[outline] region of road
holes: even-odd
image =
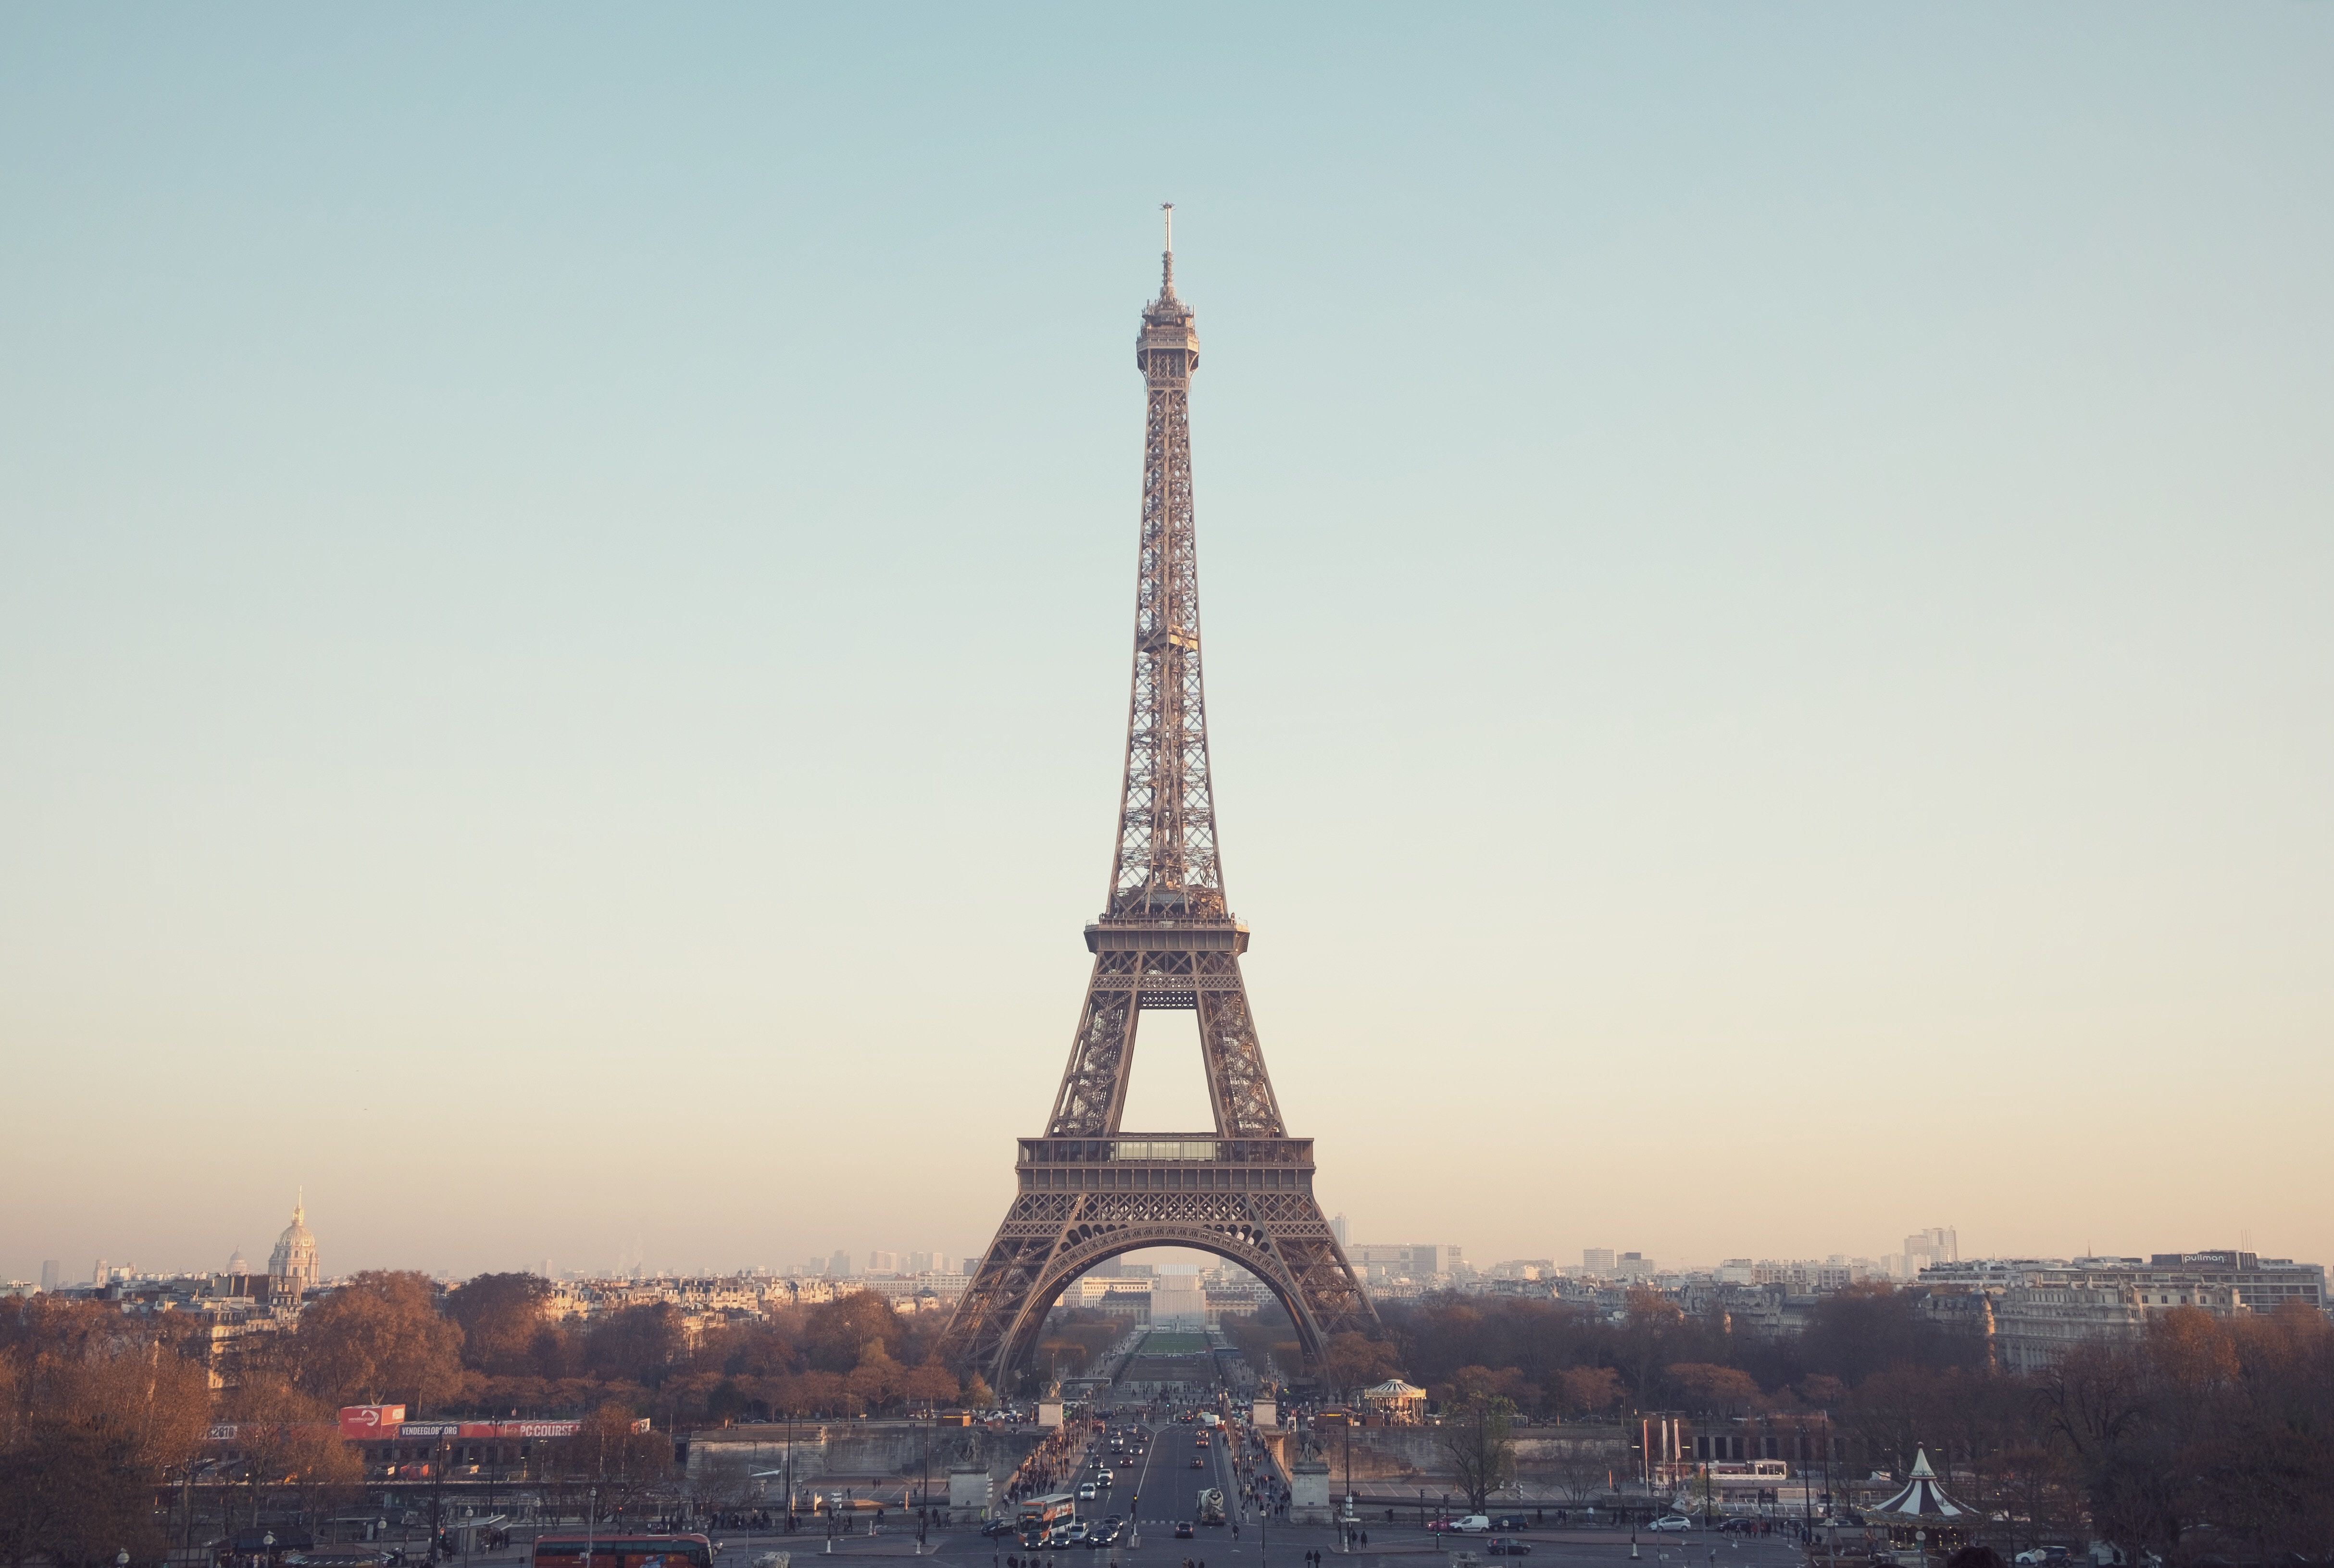
[[[1141,1458],[1108,1456],[1106,1437],[1094,1450],[1115,1463],[1116,1485],[1080,1512],[1091,1520],[1133,1513],[1140,1526],[1132,1538],[1108,1549],[1025,1553],[1009,1538],[989,1541],[972,1528],[934,1534],[923,1554],[948,1568],[1007,1568],[1011,1558],[1026,1568],[1181,1568],[1186,1563],[1226,1568],[1305,1568],[1307,1553],[1322,1553],[1326,1568],[1341,1568],[1340,1532],[1332,1527],[1302,1527],[1261,1521],[1239,1510],[1227,1433],[1212,1432],[1208,1449],[1196,1448],[1199,1427],[1172,1420],[1174,1411],[1213,1401],[1217,1378],[1213,1359],[1204,1355],[1175,1358],[1141,1357],[1126,1371],[1141,1387],[1113,1390],[1119,1408],[1106,1419],[1110,1429],[1139,1424],[1151,1437]],[[1349,1568],[1442,1568],[1455,1550],[1476,1553],[1483,1568],[1800,1568],[1802,1554],[1788,1539],[1740,1537],[1706,1532],[1640,1535],[1634,1548],[1626,1533],[1552,1528],[1511,1536],[1530,1547],[1523,1561],[1486,1554],[1484,1539],[1429,1533],[1413,1523],[1387,1525],[1365,1523],[1369,1541],[1352,1554]],[[792,1539],[758,1537],[728,1543],[716,1568],[752,1568],[763,1552],[791,1551],[795,1568],[813,1568],[808,1559],[825,1554],[825,1541],[798,1534]],[[905,1533],[836,1542],[837,1557],[912,1556],[916,1550],[911,1529]],[[1239,1527],[1197,1525],[1198,1494],[1208,1486],[1221,1488]],[[1181,1385],[1176,1398],[1155,1403],[1141,1396],[1158,1384]],[[1191,1539],[1173,1536],[1177,1521],[1195,1523]]]

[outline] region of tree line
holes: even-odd
[[[1618,1323],[1562,1302],[1449,1294],[1384,1305],[1382,1335],[1338,1334],[1326,1348],[1326,1382],[1340,1397],[1396,1374],[1428,1389],[1469,1479],[1498,1483],[1509,1428],[1525,1421],[1622,1421],[1652,1411],[1682,1414],[1702,1431],[1750,1438],[1751,1457],[1760,1435],[1818,1433],[1840,1478],[1882,1469],[1902,1477],[1923,1448],[1949,1486],[1982,1514],[2002,1546],[2096,1537],[2176,1563],[2334,1561],[2334,1323],[2299,1303],[2266,1314],[2223,1318],[2191,1307],[2161,1312],[2136,1342],[2083,1344],[2047,1371],[2018,1376],[1994,1368],[1984,1340],[1935,1323],[1922,1312],[1923,1291],[1868,1284],[1823,1298],[1801,1335],[1777,1339],[1738,1332],[1723,1314],[1694,1317],[1655,1292],[1636,1293]],[[1267,1348],[1284,1367],[1296,1365],[1294,1333],[1269,1315],[1236,1332],[1252,1356]]]
[[[992,1400],[978,1377],[964,1383],[934,1359],[939,1317],[903,1317],[871,1294],[778,1313],[767,1320],[690,1325],[670,1303],[641,1304],[585,1321],[546,1320],[547,1282],[527,1275],[485,1275],[448,1292],[416,1273],[364,1273],[310,1304],[292,1328],[245,1340],[226,1388],[212,1390],[208,1323],[170,1315],[131,1318],[107,1305],[42,1295],[0,1303],[0,1561],[43,1557],[63,1568],[109,1563],[124,1548],[140,1562],[159,1556],[156,1492],[193,1478],[214,1424],[235,1424],[235,1467],[204,1472],[220,1527],[257,1521],[270,1494],[313,1518],[355,1495],[363,1479],[361,1456],[337,1435],[337,1408],[351,1404],[402,1403],[413,1418],[477,1416],[579,1419],[583,1430],[532,1461],[543,1478],[584,1477],[624,1486],[658,1483],[670,1465],[670,1429],[742,1418],[835,1417]],[[633,1430],[641,1416],[654,1422],[653,1436]]]

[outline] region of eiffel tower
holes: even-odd
[[[1095,964],[1046,1133],[1019,1140],[1016,1195],[945,1334],[953,1360],[1003,1389],[1034,1348],[1047,1313],[1067,1284],[1095,1265],[1132,1249],[1164,1246],[1201,1249],[1241,1265],[1270,1289],[1294,1323],[1305,1357],[1315,1365],[1329,1334],[1377,1326],[1376,1314],[1315,1198],[1312,1140],[1288,1136],[1263,1059],[1239,966],[1250,932],[1229,913],[1220,864],[1205,726],[1188,399],[1199,353],[1192,311],[1174,292],[1170,207],[1160,295],[1143,311],[1136,361],[1146,380],[1147,414],[1130,722],[1117,840],[1104,914],[1085,929]],[[1124,1132],[1121,1126],[1141,1014],[1156,1009],[1195,1010],[1215,1127],[1208,1132]]]

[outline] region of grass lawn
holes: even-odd
[[[1207,1354],[1210,1348],[1208,1338],[1201,1333],[1154,1331],[1146,1337],[1138,1352],[1143,1355],[1164,1357]]]

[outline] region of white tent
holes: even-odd
[[[1924,1449],[1916,1449],[1916,1460],[1906,1486],[1898,1493],[1866,1512],[1890,1524],[1974,1519],[1974,1511],[1951,1498],[1939,1485]]]

